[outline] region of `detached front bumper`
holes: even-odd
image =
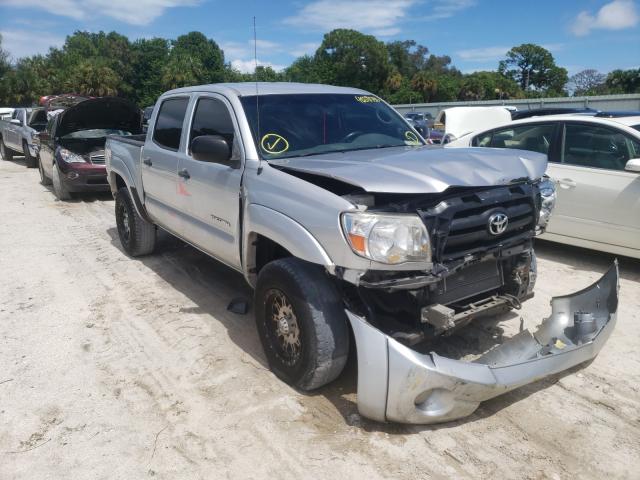
[[[455,420],[469,415],[475,411],[481,402],[543,378],[563,371],[594,358],[607,340],[616,322],[618,302],[618,267],[616,262],[598,282],[580,292],[551,299],[552,313],[533,334],[526,330],[516,335],[472,363],[445,358],[433,353],[424,355],[404,346],[371,325],[365,319],[347,311],[357,344],[358,372],[357,400],[359,412],[364,416],[375,420],[417,424],[429,424]]]

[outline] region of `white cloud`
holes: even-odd
[[[33,31],[19,30],[4,30],[0,32],[2,36],[2,48],[9,52],[13,60],[36,54],[42,54],[47,53],[50,47],[60,47],[64,42],[66,38],[40,31],[35,36]]]
[[[299,12],[292,16],[284,19],[284,23],[302,28],[308,28],[321,31],[327,31],[338,28],[347,28],[365,31],[379,35],[386,35],[398,33],[397,24],[408,16],[408,9],[419,1],[417,0],[315,0],[303,7]]]
[[[249,40],[245,42],[223,42],[220,45],[224,52],[226,58],[231,58],[231,66],[235,69],[243,73],[252,73],[255,67],[254,50],[254,40]],[[259,55],[282,51],[282,46],[278,43],[267,40],[257,40],[255,43]],[[272,68],[277,71],[283,70],[286,66],[258,60],[258,65]]]
[[[596,29],[609,30],[619,30],[633,27],[637,25],[640,19],[635,3],[631,0],[615,0],[601,7],[594,15],[587,11],[583,11],[579,13],[571,27],[572,33],[577,36],[583,36],[588,35],[591,31]]]
[[[231,61],[231,67],[243,73],[253,73],[255,68],[255,60],[243,60],[237,59]],[[258,66],[270,67],[276,71],[280,71],[287,67],[283,65],[274,64],[270,62],[266,62],[258,61]]]
[[[460,50],[455,52],[460,59],[471,62],[481,63],[500,60],[504,58],[506,54],[512,47],[502,46],[492,46],[486,47]],[[554,44],[543,44],[542,47],[552,52],[560,50],[565,46],[559,42]]]
[[[510,49],[512,47],[496,46],[479,48],[461,50],[456,52],[457,56],[464,60],[479,62],[486,62],[492,60],[497,60],[503,58]]]
[[[6,6],[24,8],[28,7],[38,9],[56,15],[82,20],[99,16],[106,16],[133,25],[147,25],[163,14],[168,8],[191,6],[197,5],[201,0],[0,0],[0,3]]]
[[[438,0],[440,1],[435,1],[432,7],[432,13],[428,15],[430,19],[437,19],[448,18],[454,15],[460,11],[464,10],[473,6],[476,4],[476,0]]]

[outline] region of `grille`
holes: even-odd
[[[90,155],[90,159],[91,163],[96,164],[105,164],[105,156],[103,152],[99,153]]]
[[[523,239],[533,237],[536,221],[536,210],[535,206],[537,190],[528,183],[505,187],[499,187],[456,195],[445,199],[432,208],[418,210],[428,228],[432,233],[434,256],[438,262],[454,260],[479,251],[511,245]],[[506,230],[498,236],[489,232],[489,218],[496,213],[505,213],[509,219]]]

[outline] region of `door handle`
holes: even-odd
[[[178,174],[179,176],[185,179],[189,179],[190,178],[190,174],[189,173],[186,169],[183,169],[178,172]]]
[[[152,162],[150,158],[144,158],[143,163],[148,166],[152,166]]]
[[[574,188],[578,185],[577,184],[576,182],[569,178],[563,178],[558,181],[561,187],[566,188]]]

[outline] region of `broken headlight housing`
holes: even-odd
[[[58,151],[58,154],[63,161],[67,163],[86,163],[85,159],[81,156],[70,151],[64,148],[60,148]]]
[[[408,262],[431,262],[431,248],[429,236],[425,226],[419,216],[412,214],[383,214],[360,212],[348,212],[342,214],[342,225],[345,236],[352,249],[358,255],[385,264],[398,264]]]
[[[538,223],[537,226],[539,230],[544,230],[547,226],[556,203],[556,190],[555,183],[550,178],[545,176],[539,185],[539,189],[541,196],[541,203]]]

